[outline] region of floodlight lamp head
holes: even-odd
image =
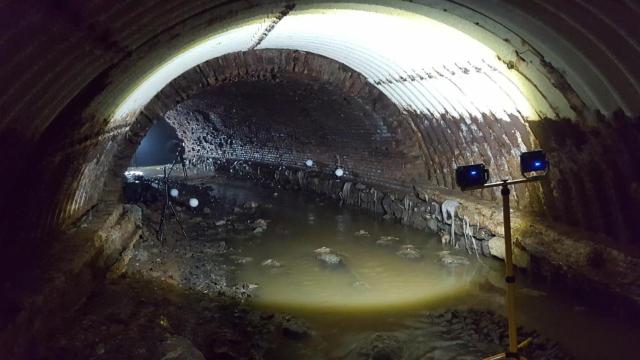
[[[456,183],[463,191],[467,190],[481,187],[488,182],[489,178],[489,172],[486,168],[484,164],[474,164],[472,165],[460,166],[456,168]]]
[[[520,155],[520,162],[521,174],[525,177],[529,177],[532,175],[541,175],[543,176],[547,174],[549,166],[549,163],[546,158],[546,155],[543,150],[535,150],[533,151],[525,152]]]

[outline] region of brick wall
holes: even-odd
[[[403,127],[400,114],[392,111],[393,104],[384,104],[390,110],[386,113],[376,110],[371,100],[363,97],[352,97],[330,83],[301,73],[284,73],[267,80],[246,80],[223,84],[202,93],[182,103],[164,116],[177,130],[178,136],[185,140],[187,156],[193,166],[205,167],[216,159],[247,160],[269,164],[306,168],[305,161],[310,159],[314,161],[313,169],[331,174],[339,165],[343,168],[346,176],[368,182],[399,186],[424,181],[425,171],[415,139],[399,137],[410,133],[410,129],[399,129]]]

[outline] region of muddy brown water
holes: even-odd
[[[265,189],[248,182],[215,179],[206,181],[212,188],[224,213],[248,201],[256,201],[260,207],[260,216],[268,221],[268,228],[260,235],[245,243],[233,242],[240,256],[251,257],[253,261],[237,266],[233,280],[259,285],[252,303],[256,308],[293,314],[309,323],[315,335],[310,339],[269,353],[271,359],[335,359],[344,357],[362,337],[376,332],[409,331],[426,311],[437,311],[455,308],[471,308],[490,309],[503,314],[502,263],[493,259],[469,254],[463,249],[444,248],[437,233],[416,230],[392,221],[386,221],[367,212],[339,207],[332,200],[320,199],[311,194],[279,190]],[[618,317],[588,307],[580,299],[572,298],[562,291],[532,283],[521,274],[518,279],[519,291],[517,299],[518,320],[520,324],[558,342],[576,359],[636,359],[635,341],[640,340],[640,329]],[[323,266],[316,258],[315,250],[323,247],[329,248],[344,260],[344,265],[337,268]],[[470,262],[466,265],[446,266],[441,262],[443,251],[450,251],[450,255],[463,256]],[[408,260],[395,254],[403,245],[413,245],[421,254],[420,259]],[[392,237],[391,246],[383,246],[376,243],[383,236]],[[281,266],[273,267],[261,265],[268,260],[277,261]],[[430,339],[422,337],[426,347]]]

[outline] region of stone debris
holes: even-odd
[[[454,255],[450,254],[450,251],[442,251],[438,253],[440,260],[441,264],[442,264],[446,266],[452,266],[469,265],[470,261],[464,256]]]
[[[376,242],[377,245],[386,246],[391,246],[395,244],[396,242],[400,240],[398,237],[394,236],[381,236]]]
[[[254,232],[259,229],[260,229],[259,232],[262,232],[266,230],[268,226],[268,220],[260,219],[256,219],[251,225],[253,228],[254,226]]]
[[[344,265],[344,261],[343,258],[344,254],[340,254],[337,252],[327,247],[322,247],[313,251],[316,253],[316,259],[323,265],[330,267],[339,267]]]
[[[322,247],[313,251],[318,254],[326,254],[331,253],[332,250],[330,248],[324,247]]]
[[[421,258],[422,256],[421,252],[417,249],[416,249],[414,245],[403,245],[400,250],[396,252],[396,255],[400,256],[402,258],[410,260],[416,260]]]
[[[270,259],[263,261],[261,264],[262,266],[274,268],[278,268],[282,266],[282,264],[276,260],[272,259]]]
[[[369,284],[364,281],[359,280],[352,282],[352,287],[359,289],[370,289],[370,288]]]
[[[369,237],[370,235],[367,231],[363,230],[360,230],[353,234],[356,236],[361,237]]]
[[[243,206],[243,208],[250,210],[254,210],[259,206],[257,202],[253,201],[247,201]]]
[[[248,283],[242,283],[238,285],[236,285],[233,287],[231,292],[229,292],[231,295],[237,298],[249,298],[255,296],[255,293],[259,287],[259,285],[258,284]]]
[[[341,257],[335,254],[329,253],[321,253],[316,257],[318,261],[322,264],[331,267],[335,267],[339,266],[344,265],[344,263]]]
[[[252,262],[253,262],[253,258],[251,257],[233,256],[230,256],[230,260],[231,258],[235,263],[240,264],[246,264]]]

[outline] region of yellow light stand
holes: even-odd
[[[544,176],[535,176],[514,180],[505,180],[498,182],[486,184],[478,187],[463,189],[463,191],[495,187],[501,187],[501,192],[503,203],[504,235],[505,245],[505,267],[506,297],[506,305],[508,325],[508,336],[509,342],[507,351],[490,357],[484,358],[483,360],[513,359],[522,360],[528,360],[518,352],[530,344],[532,338],[528,338],[518,345],[515,305],[515,279],[512,256],[513,252],[512,248],[511,233],[510,204],[510,192],[509,185],[542,180],[541,179],[545,177]]]

